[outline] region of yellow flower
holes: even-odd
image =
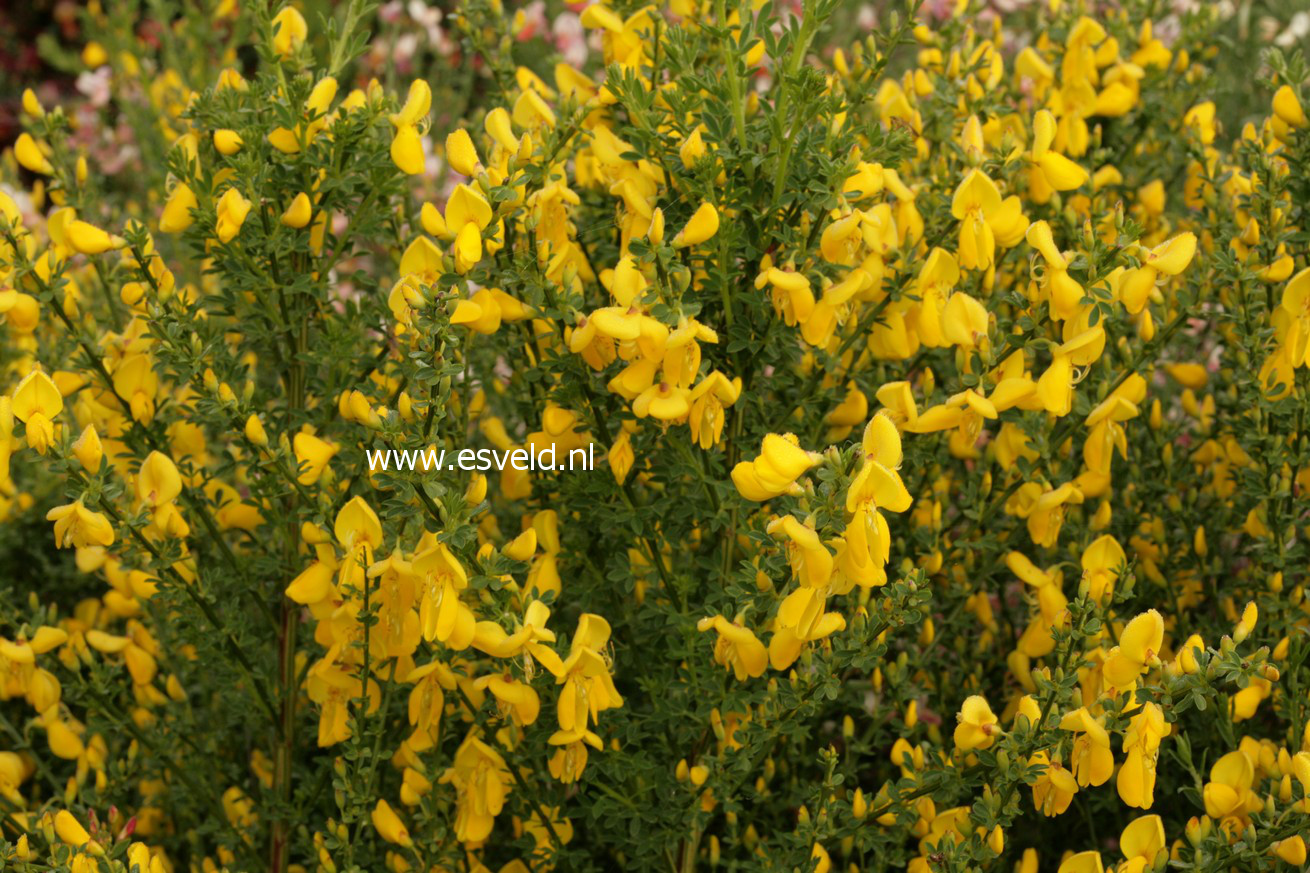
[[[556,674],[557,683],[564,686],[559,695],[557,714],[559,727],[566,731],[587,729],[589,716],[593,722],[601,711],[622,706],[623,700],[615,687],[605,658],[600,654],[608,644],[611,626],[601,617],[587,612],[580,617],[569,655],[560,665]]]
[[[997,719],[985,698],[980,695],[972,695],[965,700],[957,717],[957,725],[954,732],[954,742],[957,750],[965,752],[990,748],[1001,731]]]
[[[273,130],[268,136],[269,143],[284,154],[298,154],[303,146],[309,144],[327,125],[329,120],[327,114],[339,88],[335,78],[328,76],[318,81],[311,91],[304,104],[304,115],[310,120],[305,124],[296,126],[294,130],[282,127]]]
[[[417,175],[424,170],[424,159],[420,136],[420,126],[425,122],[431,107],[432,91],[424,79],[416,79],[411,83],[406,102],[399,112],[391,115],[390,120],[395,130],[391,148],[392,160],[401,171],[409,175]]]
[[[496,622],[482,621],[477,623],[473,643],[474,647],[495,657],[507,659],[523,657],[526,672],[530,677],[534,660],[558,676],[563,664],[557,653],[544,644],[556,641],[556,634],[547,628],[551,610],[541,600],[532,600],[524,612],[519,630],[509,636]]]
[[[986,345],[989,325],[989,316],[984,306],[973,297],[964,293],[958,292],[950,295],[941,313],[941,322],[942,336],[947,343],[967,350]]]
[[[229,156],[236,154],[241,148],[243,144],[242,138],[236,131],[229,129],[221,129],[215,131],[213,135],[214,148],[222,155]]]
[[[840,404],[824,415],[824,423],[829,426],[826,437],[829,441],[837,442],[845,439],[856,425],[866,420],[869,407],[868,398],[855,382],[851,382],[846,395]]]
[[[1105,728],[1083,707],[1064,716],[1060,723],[1061,729],[1073,732],[1072,772],[1079,786],[1099,786],[1108,781],[1114,770],[1114,761],[1109,736]]]
[[[469,177],[476,177],[483,169],[476,149],[467,131],[462,128],[458,128],[447,136],[446,145],[446,157],[452,168],[463,175]]]
[[[1066,415],[1072,410],[1073,398],[1073,366],[1069,356],[1057,351],[1050,365],[1037,382],[1037,395],[1041,400],[1046,411],[1058,417]]]
[[[767,434],[762,443],[761,454],[753,461],[739,462],[732,471],[731,477],[740,494],[748,500],[762,502],[797,489],[795,480],[820,461],[820,455],[802,449],[794,435]]]
[[[407,699],[407,722],[415,729],[409,743],[426,748],[437,741],[441,719],[445,708],[445,690],[457,689],[457,679],[447,666],[438,660],[412,669],[404,678],[404,682],[415,685]]]
[[[471,610],[460,599],[460,594],[468,585],[468,577],[463,566],[444,543],[437,543],[414,558],[412,564],[414,572],[419,575],[419,616],[421,633],[426,641],[439,640],[455,651],[466,649],[473,641],[476,628],[476,620]]]
[[[1118,295],[1131,315],[1142,311],[1151,292],[1160,281],[1162,275],[1168,277],[1179,275],[1190,263],[1196,252],[1197,239],[1194,233],[1185,232],[1158,245],[1145,253],[1141,267],[1127,271],[1119,285]]]
[[[98,472],[103,458],[103,446],[98,433],[94,425],[88,425],[72,446],[72,452],[84,469],[92,473]],[[0,472],[1,479],[4,473]]]
[[[482,231],[488,227],[494,218],[491,206],[481,193],[465,184],[459,184],[451,195],[445,209],[445,222],[448,233],[456,236],[452,252],[455,256],[457,272],[465,273],[481,260],[483,253]]]
[[[403,172],[409,175],[416,175],[422,173],[425,165],[420,134],[414,126],[406,125],[396,129],[391,148],[391,157],[396,166]]]
[[[54,168],[41,147],[28,133],[21,133],[14,144],[14,155],[20,166],[34,173],[42,175],[50,175],[54,172]]]
[[[1103,535],[1084,549],[1081,559],[1081,564],[1087,585],[1089,597],[1099,602],[1114,591],[1114,585],[1119,573],[1126,565],[1126,554],[1117,540],[1108,535]]]
[[[63,397],[56,385],[43,371],[34,369],[25,376],[15,388],[11,400],[12,415],[27,425],[26,435],[27,443],[43,456],[54,440],[54,419],[63,409]]]
[[[34,92],[31,88],[25,88],[21,97],[21,104],[25,113],[34,118],[39,119],[45,117],[45,111],[39,100]]]
[[[1071,262],[1056,246],[1050,226],[1045,220],[1031,223],[1026,235],[1029,244],[1041,254],[1045,262],[1046,270],[1040,286],[1044,297],[1049,301],[1053,317],[1063,321],[1073,318],[1079,311],[1084,294],[1082,286],[1068,275],[1068,267]]]
[[[979,170],[971,169],[956,189],[952,198],[951,213],[960,223],[958,242],[959,265],[966,269],[987,269],[992,266],[997,243],[1009,248],[1021,240],[1028,225],[1022,214],[1019,197],[1010,197],[1003,202],[995,182]]]
[[[1291,85],[1284,84],[1276,92],[1272,101],[1272,108],[1277,117],[1291,127],[1304,127],[1307,123],[1307,117],[1301,102],[1296,92]]]
[[[408,806],[415,806],[420,804],[422,800],[432,789],[432,783],[428,778],[411,767],[405,767],[402,776],[402,784],[400,792],[401,802]]]
[[[321,706],[317,736],[318,745],[325,748],[350,738],[351,700],[368,695],[368,712],[374,712],[380,704],[381,694],[376,682],[370,678],[366,686],[354,672],[354,668],[339,662],[340,650],[336,649],[309,668],[305,682],[306,693],[311,700]]]
[[[763,289],[766,285],[772,288],[771,296],[775,310],[789,326],[801,325],[809,319],[815,308],[815,298],[808,278],[801,273],[779,269],[770,265],[760,273],[755,282],[756,289]]]
[[[1252,761],[1241,750],[1228,753],[1215,762],[1211,768],[1208,781],[1203,787],[1203,799],[1207,815],[1226,827],[1244,828],[1250,822],[1250,814],[1261,809],[1264,801],[1252,789],[1255,777]]]
[[[285,226],[297,229],[303,228],[309,224],[312,216],[313,207],[308,195],[303,191],[298,193],[281,216],[280,221]]]
[[[1068,191],[1081,187],[1089,177],[1087,171],[1063,155],[1050,149],[1058,130],[1054,117],[1049,110],[1042,109],[1035,115],[1033,126],[1033,142],[1030,158],[1039,174],[1038,178],[1053,191]],[[1040,191],[1033,197],[1036,202],[1042,203],[1048,198]]]
[[[607,454],[607,459],[612,473],[617,483],[622,485],[635,462],[635,453],[631,444],[631,438],[629,433],[625,428],[615,440]]]
[[[1258,619],[1259,612],[1256,603],[1252,601],[1246,604],[1240,619],[1233,632],[1232,638],[1235,643],[1242,643],[1254,629]]]
[[[1171,726],[1165,722],[1162,710],[1158,705],[1148,702],[1132,717],[1123,742],[1125,757],[1116,780],[1116,787],[1121,799],[1129,806],[1148,809],[1153,805],[1159,747],[1163,738],[1171,733]]]
[[[785,670],[794,663],[806,643],[822,640],[846,627],[845,619],[839,612],[824,612],[829,589],[824,585],[818,586],[802,585],[782,600],[776,616],[774,634],[769,643],[770,664],[776,670]],[[819,551],[813,551],[807,557],[810,567],[818,566],[821,570],[825,561]],[[832,557],[828,556],[825,562],[831,567]],[[826,555],[826,549],[820,545],[821,552]]]
[[[1196,673],[1200,669],[1199,658],[1204,656],[1206,649],[1204,642],[1199,634],[1191,634],[1178,650],[1176,658],[1177,669],[1181,673],[1190,675]]]
[[[588,757],[587,745],[599,751],[603,749],[603,744],[599,736],[588,730],[576,730],[570,731],[558,730],[548,739],[548,743],[558,748],[548,761],[548,768],[553,777],[566,784],[575,783],[584,772]]]
[[[169,457],[157,451],[152,451],[142,463],[135,480],[135,491],[140,504],[152,509],[156,509],[175,500],[181,492],[182,482],[175,464]]]
[[[91,854],[98,856],[103,854],[103,848],[99,843],[92,841],[90,834],[72,814],[65,810],[61,810],[55,815],[54,827],[59,839],[66,844],[75,848],[82,849]]]
[[[1104,868],[1100,853],[1094,850],[1090,850],[1075,854],[1062,861],[1056,873],[1103,873]],[[1036,870],[1035,863],[1032,870]]]
[[[266,431],[262,422],[257,415],[251,414],[247,420],[244,429],[244,433],[246,437],[250,442],[259,447],[264,448],[268,446],[268,437]]]
[[[719,226],[719,217],[718,212],[710,202],[702,202],[684,228],[674,237],[672,244],[674,248],[682,248],[698,245],[710,239],[717,233]]]
[[[739,682],[763,675],[768,665],[768,655],[765,647],[750,629],[739,623],[730,622],[721,615],[701,619],[697,626],[700,631],[716,630],[719,635],[714,651],[715,662],[732,670]]]
[[[785,515],[771,521],[767,527],[767,532],[776,537],[784,535],[787,539],[787,552],[794,576],[801,585],[811,588],[820,589],[826,588],[831,578],[833,563],[833,557],[821,540],[811,524],[799,522],[793,515]]]
[[[688,422],[691,433],[692,441],[704,449],[710,449],[720,441],[725,420],[724,409],[733,405],[740,396],[742,385],[740,377],[730,380],[720,370],[710,372],[689,394],[690,408]]]
[[[1272,846],[1278,857],[1293,867],[1301,867],[1305,864],[1307,857],[1307,847],[1304,839],[1299,833],[1279,841]]]
[[[1157,610],[1152,609],[1135,617],[1124,629],[1118,645],[1110,651],[1103,669],[1105,680],[1116,688],[1130,688],[1147,668],[1158,664],[1158,654],[1162,646],[1164,629],[1163,619]]]
[[[74,220],[68,226],[66,230],[67,239],[74,250],[81,253],[91,255],[101,254],[111,250],[123,248],[127,243],[121,238],[108,233],[100,228],[81,220]]]
[[[1119,847],[1126,860],[1124,864],[1117,867],[1116,873],[1144,873],[1154,868],[1155,862],[1160,853],[1166,849],[1166,841],[1162,818],[1157,815],[1146,815],[1138,818],[1125,827],[1120,838]]]
[[[1013,499],[1015,512],[1026,519],[1028,531],[1035,544],[1045,547],[1052,547],[1057,543],[1064,519],[1065,505],[1071,503],[1078,504],[1083,502],[1083,494],[1071,483],[1065,483],[1057,488],[1043,489],[1039,483],[1029,482],[1020,488]],[[1007,503],[1007,512],[1010,507]]]
[[[686,388],[661,381],[646,388],[634,401],[632,407],[633,412],[638,418],[653,417],[661,421],[674,422],[684,419],[690,412],[690,391]]]
[[[114,390],[129,403],[129,410],[134,420],[148,425],[154,418],[156,396],[159,389],[159,379],[148,354],[133,354],[123,359],[113,373]]]
[[[193,210],[197,208],[198,204],[197,198],[192,190],[187,184],[179,182],[174,188],[166,203],[160,218],[159,227],[160,232],[172,234],[179,233],[190,227],[194,220]]]
[[[455,837],[464,843],[479,842],[488,837],[511,789],[511,776],[501,755],[470,732],[455,754],[454,764],[443,773],[439,783],[453,785],[457,793],[457,807],[455,823]]]
[[[891,417],[885,412],[880,412],[869,420],[862,438],[860,468],[847,490],[846,511],[853,516],[845,530],[837,559],[839,567],[851,580],[864,587],[879,586],[886,583],[885,566],[889,557],[890,535],[880,511],[905,512],[912,504],[912,498],[906,489],[898,472],[902,458],[901,438]]]
[[[251,208],[251,202],[247,199],[235,188],[229,188],[218,201],[217,208],[217,216],[216,235],[220,242],[227,243],[237,236]]]
[[[293,449],[298,465],[299,471],[297,479],[300,484],[308,486],[317,483],[327,468],[330,461],[339,452],[339,447],[307,432],[300,432],[293,438]]]
[[[1079,788],[1078,783],[1072,774],[1063,767],[1060,759],[1050,760],[1045,752],[1037,752],[1029,760],[1029,766],[1044,766],[1044,769],[1032,786],[1034,807],[1045,816],[1052,817],[1059,815],[1066,811]]]
[[[414,844],[404,823],[391,807],[385,799],[380,798],[371,813],[371,819],[379,835],[388,842],[407,848]]]
[[[701,134],[701,127],[697,126],[683,141],[679,148],[679,158],[685,169],[692,169],[698,160],[706,154],[707,150]]]
[[[527,726],[536,721],[540,710],[540,698],[536,691],[529,685],[510,676],[502,674],[490,674],[479,677],[474,683],[474,687],[479,690],[490,690],[499,705],[500,711],[503,717],[511,717],[519,726]]]
[[[273,18],[273,47],[277,55],[284,60],[290,57],[305,41],[308,34],[307,24],[300,12],[293,7],[287,5]]]

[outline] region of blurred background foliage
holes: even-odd
[[[374,14],[372,47],[354,71],[360,77],[376,76],[391,91],[427,67],[434,92],[435,125],[439,128],[464,115],[496,90],[495,74],[467,58],[454,33],[444,26],[459,0],[392,0],[380,4]],[[89,89],[82,52],[84,16],[100,4],[69,0],[34,0],[5,3],[0,15],[0,150],[8,146],[18,134],[19,102],[24,83],[44,81],[48,96],[69,97]],[[1250,103],[1251,83],[1268,75],[1262,56],[1269,47],[1310,49],[1310,4],[1303,0],[1221,0],[1217,4],[1232,24],[1222,31],[1222,46],[1214,64],[1219,90],[1214,96],[1226,137],[1235,137],[1245,122],[1258,119],[1263,107]],[[516,17],[516,43],[510,47],[515,61],[541,72],[562,55],[599,65],[599,53],[587,50],[576,16],[587,3],[568,3],[561,0],[505,0],[505,15]],[[840,33],[844,42],[870,31],[900,4],[897,0],[849,1],[833,17],[827,37]],[[170,35],[153,24],[167,4],[152,0],[112,2],[108,4],[112,19],[122,28],[154,30],[162,51],[169,51]],[[209,45],[209,53],[173,45],[174,59],[187,58],[201,81],[227,45],[243,45],[245,36],[218,25],[197,32]],[[999,18],[1003,29],[1018,35],[1032,32],[1029,22],[1046,0],[987,0],[984,18]],[[1214,0],[1157,0],[1153,17],[1166,19],[1211,4]],[[309,22],[334,16],[344,0],[298,0]],[[210,18],[233,0],[190,0],[179,7]],[[951,15],[955,0],[924,0],[923,15],[940,18]],[[322,38],[326,30],[310,28]]]

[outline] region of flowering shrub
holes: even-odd
[[[1148,871],[1300,869],[1310,829],[1310,677],[1306,579],[1310,148],[1301,55],[1269,54],[1260,122],[1225,131],[1210,93],[1222,17],[1207,8],[1173,19],[1167,44],[1152,2],[1095,14],[1053,3],[1013,17],[919,17],[911,5],[853,44],[828,27],[838,2],[592,4],[577,17],[586,39],[482,0],[434,18],[420,5],[382,10],[384,39],[414,35],[477,60],[477,69],[387,87],[396,71],[366,38],[372,12],[359,0],[325,17],[256,2],[135,28],[132,9],[91,7],[84,56],[105,90],[77,113],[24,95],[24,126],[0,172],[0,516],[10,594],[0,602],[0,783],[5,864],[19,870],[548,870],[632,869]],[[594,471],[470,470],[375,463],[469,449],[600,458]],[[131,129],[142,165],[124,174],[87,158],[107,124]],[[27,541],[39,525],[71,559]],[[551,64],[542,33],[569,59]]]

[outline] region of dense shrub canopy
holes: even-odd
[[[1127,871],[1301,869],[1310,832],[1310,613],[1305,605],[1310,365],[1310,142],[1304,57],[1272,49],[1233,106],[1224,9],[1049,2],[985,14],[968,2],[884,11],[874,27],[838,1],[598,3],[573,12],[470,0],[443,15],[423,5],[175,4],[91,3],[79,21],[80,99],[55,100],[37,83],[23,94],[23,131],[0,162],[0,761],[3,863],[19,870],[671,870]]]

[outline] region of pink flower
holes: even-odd
[[[1033,0],[990,0],[991,11],[993,11],[1005,14],[1016,12],[1024,7],[1032,4]]]
[[[569,65],[579,67],[585,64],[588,54],[585,29],[581,25],[579,16],[572,12],[563,12],[556,16],[552,27],[555,45]]]
[[[538,32],[546,29],[545,5],[544,0],[534,0],[522,9],[522,15],[521,26],[515,36],[518,41],[527,41],[535,37]]]
[[[1177,16],[1171,15],[1157,22],[1153,29],[1153,35],[1167,48],[1171,48],[1181,34],[1182,28],[1181,22]]]
[[[429,44],[436,46],[444,43],[444,34],[440,25],[443,16],[440,8],[430,7],[421,0],[410,0],[407,6],[407,11],[411,19],[418,25],[425,30]]]
[[[922,12],[927,15],[938,20],[946,20],[952,17],[955,5],[955,0],[928,0],[921,8]]]
[[[411,31],[403,34],[397,39],[392,51],[392,60],[398,67],[397,72],[406,73],[412,66],[412,60],[417,52],[419,45],[419,36]]]
[[[94,71],[83,71],[76,79],[76,87],[78,91],[87,97],[92,106],[99,108],[105,106],[111,98],[111,82],[112,70],[108,65],[99,68]]]

